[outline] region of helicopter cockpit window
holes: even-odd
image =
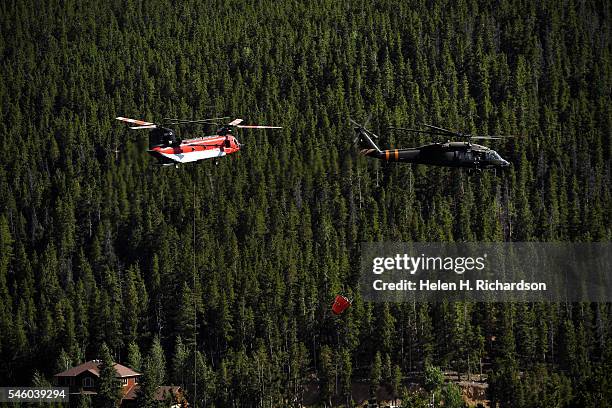
[[[225,146],[226,148],[230,148],[231,146],[230,141],[231,140],[227,139],[225,141]]]
[[[489,153],[488,151],[487,158],[490,160],[501,160],[501,157],[496,152],[492,151],[490,151]]]

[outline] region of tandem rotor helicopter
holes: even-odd
[[[464,141],[455,141],[437,142],[419,147],[399,149],[380,150],[378,146],[373,142],[372,138],[379,138],[375,134],[353,120],[349,119],[354,126],[354,130],[356,135],[353,144],[357,144],[361,147],[360,154],[381,160],[451,167],[460,167],[481,170],[507,167],[511,164],[504,159],[494,150],[484,146],[471,143],[471,139],[503,139],[511,136],[474,135],[457,132],[431,125],[422,124],[429,129],[423,130],[391,127],[388,129],[424,134],[457,138]]]
[[[172,119],[164,118],[160,124],[122,117],[117,117],[116,119],[137,126],[130,126],[130,129],[150,129],[149,136],[149,147],[147,152],[157,159],[160,164],[166,166],[174,165],[176,167],[182,163],[195,162],[208,159],[214,159],[217,165],[219,158],[240,151],[244,147],[232,133],[233,128],[264,129],[278,129],[283,128],[278,126],[250,125],[242,125],[243,119],[235,119],[229,123],[223,124],[218,128],[215,135],[182,140],[167,126],[193,124],[219,125],[218,121],[228,119],[229,117],[214,118],[194,120]]]

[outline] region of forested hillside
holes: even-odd
[[[351,381],[366,379],[399,390],[399,378],[433,365],[453,371],[489,374],[489,397],[506,407],[567,406],[602,407],[612,399],[612,312],[610,304],[364,303],[356,289],[361,241],[609,241],[612,236],[610,141],[612,120],[611,3],[606,1],[286,1],[57,1],[0,1],[0,385],[26,385],[83,361],[98,357],[104,343],[118,361],[145,372],[147,380],[183,385],[193,397],[194,333],[197,329],[198,406],[289,406],[302,400],[306,385],[319,381],[322,401],[346,401]],[[370,129],[381,135],[380,146],[409,147],[431,140],[388,132],[387,125],[412,127],[424,122],[473,133],[516,135],[513,139],[488,143],[513,165],[504,171],[476,173],[442,168],[379,163],[356,156],[348,117],[363,121],[371,114]],[[154,121],[164,117],[203,118],[224,115],[250,122],[284,126],[282,130],[237,133],[248,148],[236,158],[168,168],[158,168],[146,153],[146,131],[131,131],[113,118],[125,116]],[[331,315],[330,305],[338,292],[354,298],[354,304],[341,318]],[[188,126],[177,130],[181,136],[202,135],[215,129]]]

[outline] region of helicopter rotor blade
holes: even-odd
[[[214,118],[194,119],[170,119],[172,118],[166,119],[170,121],[189,122],[193,122],[212,121],[216,121],[229,119],[231,117],[216,117]]]
[[[501,139],[512,138],[515,136],[513,135],[470,135],[471,138],[478,139]]]
[[[260,129],[281,129],[283,128],[279,126],[275,126],[257,125],[234,125],[235,127],[240,128]]]
[[[283,128],[279,126],[257,125],[242,125],[243,119],[237,118],[232,121],[228,123],[224,126],[236,127],[237,128],[258,129],[280,129]]]
[[[511,138],[515,136],[506,136],[488,135],[484,135],[482,136],[476,135],[472,136],[470,136],[470,138],[475,139],[496,139],[498,140],[500,139]]]
[[[439,136],[451,136],[457,138],[467,139],[468,141],[472,139],[488,139],[492,140],[497,139],[501,139],[513,137],[514,136],[488,135],[475,135],[459,132],[455,132],[447,129],[432,125],[426,124],[422,125],[431,129],[427,130],[423,130],[407,128],[393,127],[389,127],[389,129],[394,130],[405,131],[424,134]]]
[[[195,124],[216,124],[218,120],[225,120],[230,117],[221,117],[217,118],[198,119],[194,120],[182,119],[164,118],[164,124],[172,125]]]
[[[349,118],[349,121],[354,125],[359,128],[363,128],[363,126],[353,120],[354,119]]]
[[[388,129],[393,130],[405,131],[410,132],[426,134],[432,135],[436,135],[447,136],[447,133],[445,133],[429,130],[421,130],[408,128],[392,127],[388,127]]]
[[[164,120],[173,121],[185,121],[189,122],[194,121],[203,121],[222,120],[228,119],[231,118],[227,116],[225,117],[216,117],[212,118],[196,119],[190,119],[170,118],[164,118]]]
[[[116,120],[119,120],[124,122],[129,123],[135,124],[141,126],[157,126],[155,123],[134,119],[122,117],[116,117]]]
[[[152,125],[134,126],[130,126],[129,128],[133,130],[148,129],[153,129],[158,127],[158,126],[154,124]]]
[[[461,136],[462,135],[457,132],[454,132],[450,130],[443,128],[427,124],[423,124],[423,126],[425,126],[435,130],[443,133],[447,135],[457,136]]]
[[[372,132],[364,128],[364,132],[365,131],[370,135],[377,139],[379,139],[379,136]]]

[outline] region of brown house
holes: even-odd
[[[164,385],[157,388],[155,395],[155,399],[158,401],[172,401],[171,408],[181,408],[189,406],[184,396],[182,388],[178,386],[168,386]],[[123,398],[121,406],[125,408],[129,408],[136,407],[136,400],[140,386],[137,385]]]
[[[100,360],[91,360],[63,372],[59,373],[54,376],[54,384],[57,386],[69,387],[70,394],[96,394],[100,373],[99,367],[101,363]],[[136,385],[141,374],[128,367],[115,363],[114,368],[117,373],[117,377],[121,382],[123,396],[127,395]]]
[[[100,360],[91,360],[60,373],[54,375],[54,384],[57,386],[68,387],[70,394],[89,395],[93,395],[97,394],[98,383],[100,376]],[[135,406],[135,400],[138,394],[139,387],[138,382],[139,378],[142,374],[135,371],[128,367],[115,363],[114,368],[117,373],[117,378],[121,381],[122,389],[122,396],[121,407]],[[170,395],[178,404],[174,406],[187,406],[182,389],[177,386],[160,386],[156,393],[156,399],[161,400],[166,400]]]

